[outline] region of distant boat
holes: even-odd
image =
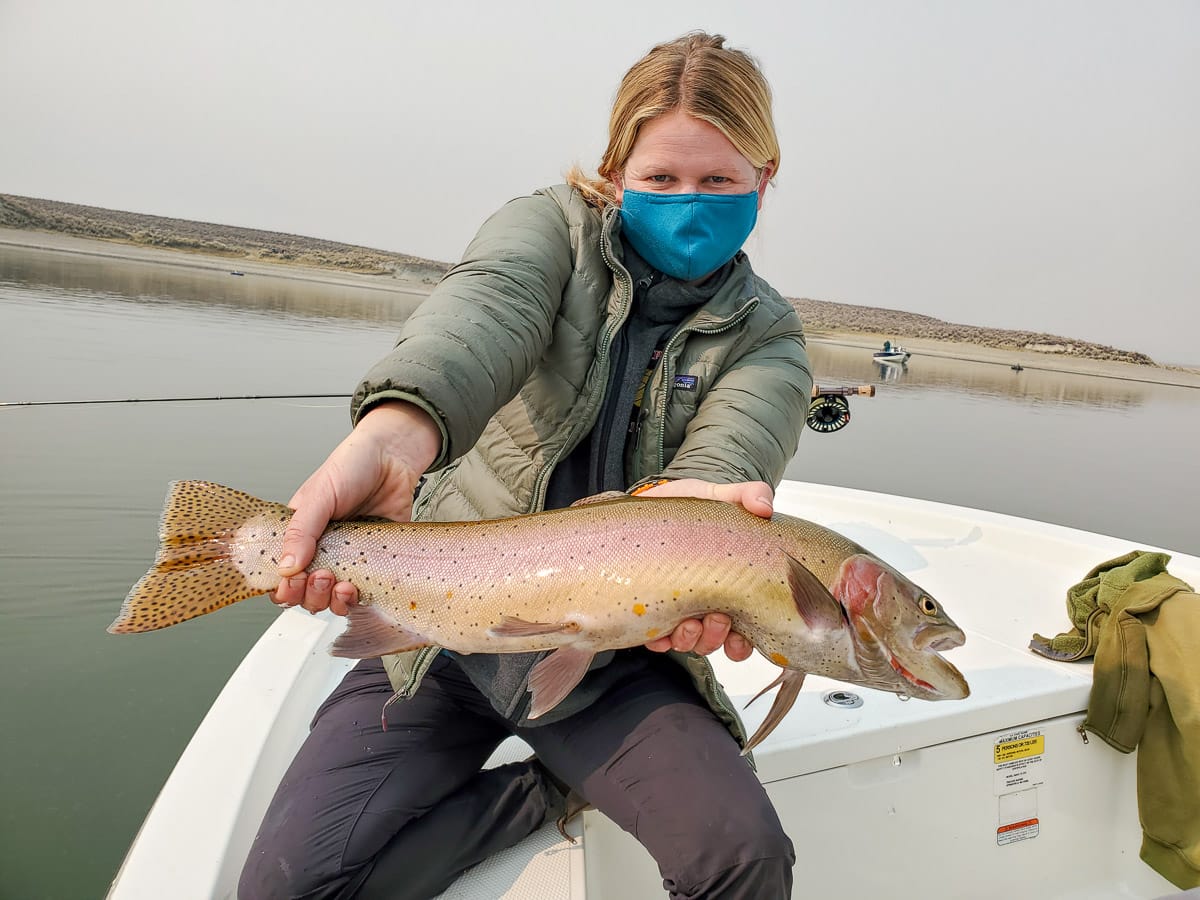
[[[1023,371],[1023,366],[1018,363],[1010,366],[1010,368],[1014,371],[1018,372]]]
[[[885,363],[906,363],[912,354],[899,344],[894,345],[889,341],[885,341],[882,350],[873,352],[873,358],[876,362]]]
[[[244,272],[233,270],[235,271],[230,271],[229,275],[238,276],[244,276]]]

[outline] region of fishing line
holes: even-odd
[[[153,398],[121,398],[84,400],[0,401],[0,408],[21,407],[96,405],[130,403],[163,403],[250,400],[337,399],[347,399],[352,395],[344,393],[306,393],[302,394],[234,395],[165,397]]]

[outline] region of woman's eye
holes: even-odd
[[[657,174],[649,177],[648,181],[655,183],[662,184],[668,183],[670,179],[670,176],[665,174]]]
[[[726,184],[731,180],[725,176],[713,175],[715,176],[710,176],[709,181],[714,184]]]

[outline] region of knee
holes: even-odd
[[[261,833],[252,846],[239,878],[237,894],[238,900],[295,900],[317,896],[334,896],[355,878],[353,873],[332,870],[315,865],[315,854],[294,853],[286,847],[265,839]]]
[[[295,883],[295,872],[287,860],[256,840],[241,871],[237,893],[238,900],[282,900],[299,896],[305,885]]]
[[[703,842],[706,846],[671,878],[664,870],[665,886],[675,896],[690,898],[745,897],[761,899],[790,897],[795,856],[793,845],[772,808],[750,815],[734,816],[732,821],[723,822],[721,827],[707,830],[710,835],[716,834],[719,839]]]

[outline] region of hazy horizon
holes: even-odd
[[[8,139],[0,143],[0,192],[308,236],[448,261],[456,259],[482,220],[508,199],[558,181],[574,162],[592,171],[605,143],[609,105],[621,74],[651,45],[697,27],[719,32],[758,57],[774,89],[783,165],[747,249],[758,271],[784,294],[924,314],[955,323],[1046,332],[1147,353],[1159,362],[1196,364],[1200,321],[1200,118],[1200,4],[1179,0],[1143,5],[1113,2],[744,3],[734,10],[718,2],[610,3],[602,11],[524,1],[492,6],[449,2],[421,9],[369,0],[340,9],[310,2],[83,3],[79,0],[0,0],[0,94]]]

